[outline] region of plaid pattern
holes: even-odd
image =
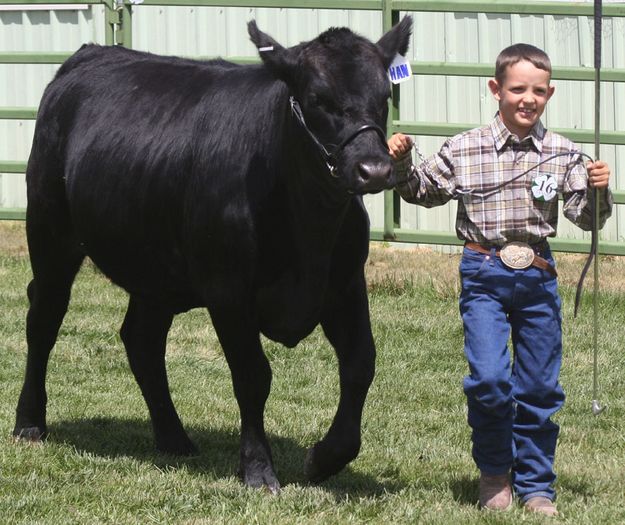
[[[398,183],[395,190],[408,202],[430,207],[441,205],[455,198],[458,202],[456,230],[458,238],[490,246],[499,246],[514,241],[536,244],[556,234],[558,215],[558,199],[542,200],[534,198],[531,184],[541,175],[552,175],[557,183],[557,192],[564,197],[564,215],[583,230],[590,230],[592,225],[587,177],[585,163],[574,143],[563,137],[547,130],[538,122],[521,142],[507,130],[498,113],[489,125],[464,132],[446,141],[439,152],[415,167],[410,152],[394,163]],[[612,196],[609,190],[600,191],[600,228],[612,212]],[[553,159],[503,187],[498,187],[556,153],[570,153]]]

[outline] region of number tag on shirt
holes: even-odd
[[[532,186],[532,194],[536,200],[545,201],[549,201],[555,198],[557,194],[557,182],[554,176],[549,174],[538,175],[533,181]]]

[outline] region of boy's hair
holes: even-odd
[[[546,53],[533,45],[521,43],[516,43],[502,50],[498,56],[496,61],[495,72],[495,78],[500,85],[505,81],[505,75],[507,68],[523,60],[528,61],[533,64],[536,68],[544,70],[548,72],[550,76],[552,72],[551,61]]]

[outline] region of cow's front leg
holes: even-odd
[[[271,381],[271,368],[261,346],[259,331],[241,317],[240,312],[210,309],[212,320],[231,372],[234,391],[240,411],[241,421],[240,464],[239,475],[245,485],[252,487],[266,487],[273,493],[277,493],[281,488],[274,470],[271,452],[264,430],[264,407],[270,391]]]
[[[340,398],[338,408],[332,424],[325,437],[309,450],[306,460],[305,469],[307,477],[314,482],[320,482],[338,472],[358,455],[361,442],[361,421],[363,408],[366,396],[373,379],[375,368],[375,347],[371,330],[364,276],[330,308],[326,311],[322,320],[322,326],[327,337],[334,347],[339,361],[340,389]]]

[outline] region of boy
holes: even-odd
[[[480,471],[479,502],[484,509],[505,510],[512,505],[512,488],[526,509],[550,516],[556,516],[553,463],[559,426],[549,419],[562,405],[565,397],[558,380],[561,358],[561,315],[554,263],[546,238],[556,234],[558,203],[557,194],[563,195],[565,216],[584,230],[591,229],[590,201],[593,192],[587,186],[599,188],[600,227],[611,214],[612,198],[608,185],[610,170],[606,163],[599,160],[584,167],[575,145],[565,138],[546,130],[539,119],[555,89],[550,85],[551,63],[545,52],[528,44],[517,44],[504,49],[497,58],[495,76],[488,85],[500,108],[490,125],[471,130],[447,140],[439,152],[417,167],[411,166],[411,139],[399,133],[388,141],[398,181],[396,189],[406,201],[428,207],[441,205],[452,199],[458,200],[456,232],[465,242],[460,268],[462,289],[459,301],[465,336],[465,350],[470,372],[463,382],[468,404],[468,422],[472,429],[473,458]],[[511,333],[515,360],[511,367],[507,341]],[[564,153],[523,175],[524,171],[558,153]]]

